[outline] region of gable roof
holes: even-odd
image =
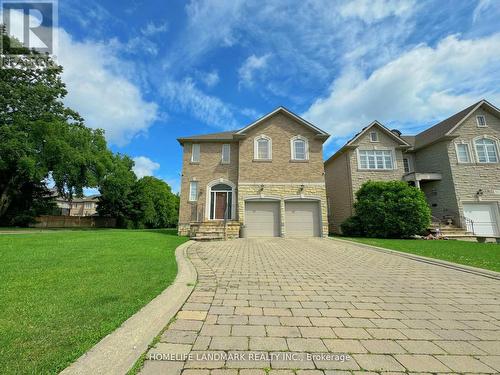
[[[403,137],[396,134],[388,128],[379,122],[380,121],[375,120],[367,126],[365,127],[352,138],[340,149],[336,152],[329,158],[325,162],[325,164],[334,159],[339,155],[343,153],[347,149],[351,149],[355,147],[354,144],[357,139],[358,139],[370,129],[375,126],[382,130],[385,133],[391,137],[396,141],[403,147],[407,148],[411,148],[413,145],[403,138]]]
[[[250,129],[258,125],[267,119],[275,115],[276,114],[281,113],[290,117],[298,122],[303,125],[315,131],[318,135],[322,135],[328,137],[329,137],[329,134],[297,115],[290,111],[284,107],[280,106],[273,111],[264,116],[236,132],[236,134],[243,135]]]
[[[273,111],[262,117],[252,123],[241,129],[230,131],[198,135],[187,137],[182,137],[177,139],[181,145],[185,142],[203,142],[214,141],[212,142],[237,140],[237,139],[245,136],[245,132],[254,127],[260,124],[267,119],[279,113],[286,115],[303,125],[313,130],[319,136],[326,140],[329,136],[329,134],[285,108],[281,106]]]
[[[451,136],[453,131],[459,126],[474,112],[483,105],[487,107],[491,110],[498,113],[500,116],[500,110],[484,99],[483,99],[444,120],[420,133],[415,136],[415,143],[414,145],[415,149],[419,149],[438,141],[444,137]]]
[[[370,129],[375,126],[379,128],[385,132],[388,135],[404,146],[411,146],[408,142],[401,137],[396,134],[388,128],[379,122],[380,121],[375,120],[367,126],[365,127],[350,140],[348,141],[346,145],[349,146],[353,145],[354,142],[358,139]]]

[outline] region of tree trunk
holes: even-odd
[[[8,209],[10,204],[10,197],[8,193],[8,188],[6,187],[2,192],[0,198],[0,218],[4,216]]]

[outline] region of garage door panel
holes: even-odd
[[[294,202],[285,202],[285,210],[286,214],[285,219],[286,237],[320,237],[320,216],[319,203],[316,201],[294,201]]]
[[[497,209],[496,204],[489,204],[485,203],[481,204],[464,204],[464,216],[469,219],[473,221],[474,231],[476,235],[493,236],[498,236],[499,234],[498,222],[497,213]]]
[[[260,201],[255,202],[245,202],[245,222],[247,234],[248,237],[276,237],[280,236],[280,222],[279,218],[280,208],[280,203],[273,201]]]

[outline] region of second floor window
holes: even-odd
[[[459,163],[470,163],[471,159],[470,158],[469,144],[458,144],[456,145],[457,149],[457,159]]]
[[[308,144],[307,139],[306,139],[302,137],[299,136],[292,138],[291,142],[292,152],[292,160],[308,160]]]
[[[229,164],[230,162],[230,144],[223,144],[222,147],[222,156],[221,160],[222,164]]]
[[[196,181],[192,181],[190,182],[189,201],[193,202],[197,201],[198,195],[198,182]]]
[[[195,163],[199,163],[200,161],[200,144],[192,144],[192,149],[191,162]]]
[[[359,153],[360,165],[360,169],[390,170],[392,170],[394,165],[393,160],[392,151],[388,150],[360,150]]]
[[[262,135],[254,139],[254,159],[259,160],[271,160],[272,158],[272,142],[270,138],[266,136]]]
[[[498,163],[498,157],[497,148],[494,140],[489,139],[485,138],[475,140],[475,145],[477,156],[479,163]]]

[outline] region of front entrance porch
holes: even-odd
[[[423,173],[411,172],[404,175],[403,178],[404,181],[412,183],[415,187],[420,188],[421,181],[422,182],[433,181],[438,181],[442,180],[442,177],[440,173]]]
[[[219,179],[208,184],[207,189],[207,197],[205,217],[206,220],[235,220],[236,216],[235,207],[236,207],[235,200],[235,185],[227,180]]]

